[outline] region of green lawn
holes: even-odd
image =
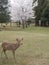
[[[23,29],[19,31],[20,30],[14,31],[0,31],[0,42],[5,41],[10,42],[14,42],[15,44],[16,40],[14,39],[18,38],[22,38],[23,37],[24,38],[23,43],[23,45],[19,47],[16,51],[16,60],[17,64],[15,65],[49,65],[49,28],[44,27],[46,28],[42,27],[32,27],[25,29],[23,31]],[[13,56],[11,51],[7,51],[8,59],[9,60],[5,60],[5,57],[3,53],[2,55],[2,59],[1,56],[2,47],[0,45],[0,65],[14,65],[14,61]]]

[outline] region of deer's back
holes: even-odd
[[[4,42],[2,44],[3,49],[6,50],[16,50],[18,46],[18,44],[15,44]]]

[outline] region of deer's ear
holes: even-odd
[[[15,40],[18,41],[18,38]]]

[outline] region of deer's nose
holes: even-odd
[[[20,44],[23,45],[23,43]]]

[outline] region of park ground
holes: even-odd
[[[7,42],[16,43],[16,38],[22,38],[23,36],[23,42],[22,40],[23,44],[23,45],[19,47],[16,51],[16,60],[17,64],[15,65],[49,65],[49,28],[47,27],[36,27],[32,26],[34,27],[30,27],[26,29],[25,27],[24,31],[22,28],[22,30],[10,31],[6,31],[4,30],[0,31],[0,42],[7,41]],[[8,60],[5,59],[4,52],[2,55],[2,59],[1,56],[2,48],[0,44],[0,65],[14,65],[14,61],[13,56],[11,51],[7,51],[8,59]]]

